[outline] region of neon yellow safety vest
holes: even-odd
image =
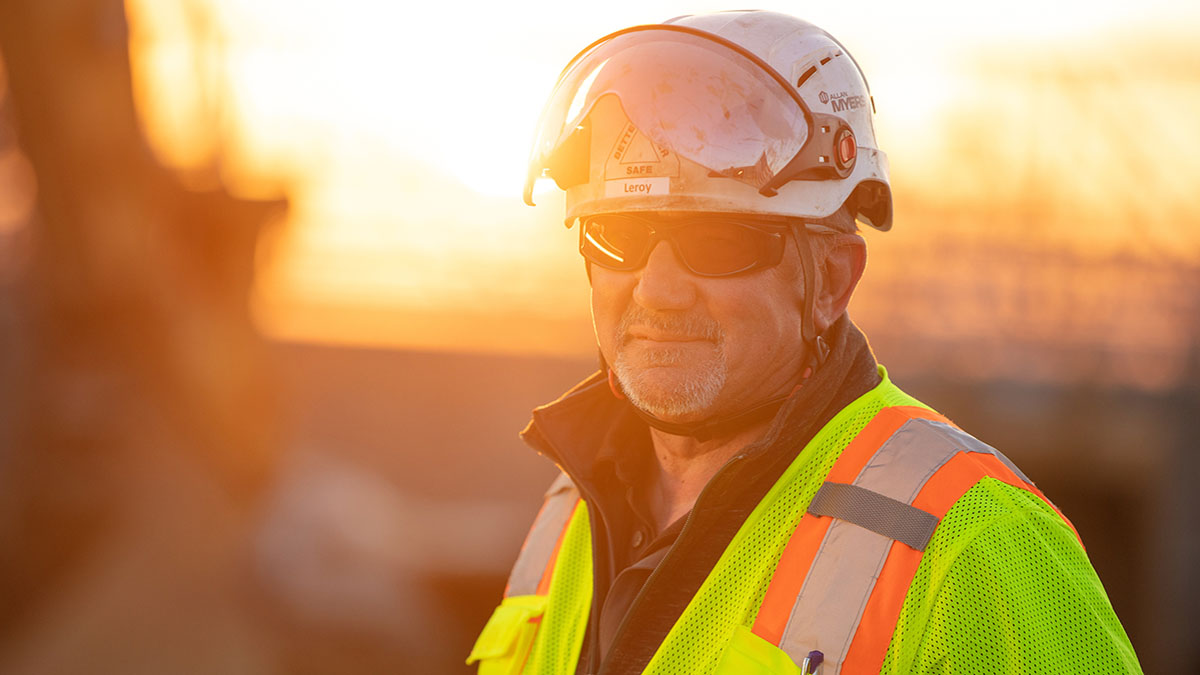
[[[724,675],[780,673],[805,675],[806,658],[823,661],[818,673],[1141,673],[1136,657],[1070,524],[1020,471],[1003,457],[895,387],[881,366],[882,383],[837,414],[812,439],[748,517],[653,656],[643,673]],[[510,577],[503,601],[480,634],[467,663],[479,662],[479,675],[574,674],[592,605],[591,541],[586,506],[564,475],[551,488]]]

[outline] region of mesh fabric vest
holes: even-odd
[[[1012,464],[894,386],[881,367],[882,383],[841,411],[814,436],[745,521],[642,672],[655,674],[710,673],[718,675],[769,673],[801,674],[805,656],[817,653],[824,661],[819,673],[932,672],[1010,673],[1031,672],[1140,672],[1128,642],[1070,525]],[[590,611],[592,588],[590,539],[586,509],[569,483],[553,488],[515,567],[506,596],[479,638],[468,662],[480,661],[480,675],[574,673]],[[989,618],[989,612],[1063,613],[1062,606],[1077,607],[1079,616],[1046,616],[1046,625],[1062,627],[1061,636],[1004,635],[1004,620]],[[932,525],[922,538],[897,534],[897,523],[914,514]],[[988,573],[987,557],[1006,546],[1014,563]],[[1019,512],[1022,535],[1007,538],[1004,519]],[[1023,556],[1022,547],[1031,528],[1041,548],[1036,555]],[[1040,574],[1036,568],[1049,549],[1058,575]],[[1086,641],[1089,662],[1080,663],[1078,640]],[[955,564],[967,564],[967,573],[950,573]],[[1068,600],[1047,603],[1045,592]],[[831,508],[814,508],[814,497]]]

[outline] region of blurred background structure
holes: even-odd
[[[466,673],[461,661],[495,601],[553,469],[515,438],[531,410],[589,373],[594,363],[585,277],[553,190],[529,210],[518,199],[532,127],[559,70],[581,45],[622,26],[722,8],[712,2],[612,2],[590,8],[588,22],[573,22],[556,2],[402,7],[399,3],[202,0],[0,0],[0,673]],[[805,16],[842,38],[872,79],[881,144],[891,157],[898,216],[892,233],[867,235],[871,262],[851,312],[900,384],[1013,458],[1074,521],[1148,674],[1200,673],[1200,442],[1200,46],[1200,9],[1162,0],[1135,3],[1015,1],[990,9],[932,0],[914,3],[833,3]]]

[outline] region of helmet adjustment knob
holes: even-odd
[[[851,129],[844,127],[839,131],[838,137],[835,142],[835,155],[838,166],[843,169],[849,169],[854,165],[857,154],[857,144],[853,133]]]

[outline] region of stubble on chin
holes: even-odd
[[[631,403],[645,412],[665,420],[689,420],[709,409],[722,391],[727,377],[727,367],[723,347],[724,336],[716,320],[701,315],[684,313],[653,312],[632,304],[624,313],[616,331],[617,354],[611,366],[624,393]],[[684,345],[635,343],[630,331],[636,328],[650,329],[657,332],[700,339],[698,343]]]

